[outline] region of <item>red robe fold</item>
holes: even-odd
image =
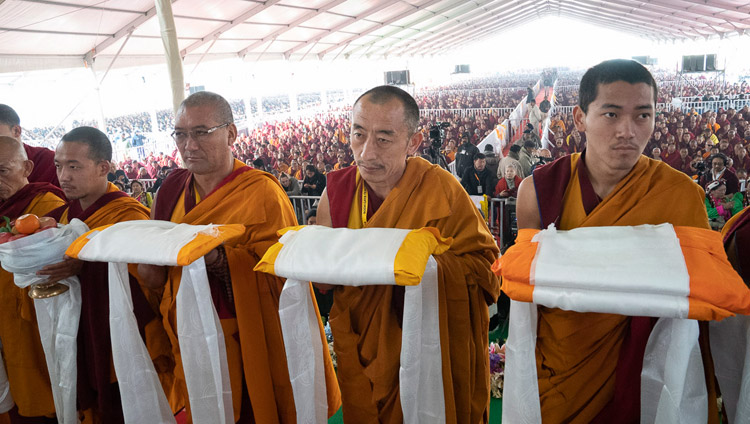
[[[35,163],[31,174],[28,178],[29,182],[45,182],[50,183],[58,187],[60,186],[56,172],[56,168],[54,162],[54,151],[43,147],[38,147],[30,146],[24,143],[23,145],[29,160]]]
[[[82,304],[78,335],[78,378],[77,389],[79,410],[89,410],[104,423],[123,423],[122,407],[113,367],[109,321],[109,305],[108,264],[101,262],[85,262],[78,276],[81,283]],[[49,216],[55,217],[60,223],[65,224],[76,218],[81,220],[91,228],[132,220],[149,219],[149,210],[110,183],[107,192],[84,211],[81,206],[77,199],[51,212]],[[142,336],[146,339],[145,328],[156,316],[137,280],[130,274],[130,286],[134,311]]]

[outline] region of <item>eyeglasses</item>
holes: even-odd
[[[176,130],[171,133],[172,138],[177,142],[182,142],[187,141],[188,136],[192,137],[195,140],[200,142],[206,138],[212,133],[222,128],[227,127],[231,123],[227,123],[220,125],[203,130],[204,129],[198,129],[190,131],[186,131]]]

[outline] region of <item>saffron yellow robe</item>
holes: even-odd
[[[294,212],[282,186],[269,174],[253,169],[242,170],[246,165],[236,160],[232,176],[203,199],[197,199],[196,205],[186,214],[183,193],[178,199],[170,218],[174,222],[192,224],[244,224],[247,229],[243,236],[224,245],[231,276],[236,318],[221,319],[225,340],[232,392],[235,421],[240,418],[244,380],[256,423],[295,423],[297,418],[287,365],[278,311],[283,279],[252,270],[268,248],[278,240],[277,230],[297,224]],[[161,307],[165,327],[169,335],[176,362],[176,388],[187,398],[187,391],[179,348],[176,320],[176,297],[179,289],[182,267],[170,267]],[[330,417],[340,408],[340,396],[330,356],[325,356],[326,376]],[[182,186],[174,188],[168,179],[161,188],[184,190]],[[318,322],[325,346],[322,323]]]
[[[54,416],[55,409],[44,351],[41,343],[33,300],[28,295],[28,288],[20,289],[14,283],[12,274],[0,268],[0,338],[3,342],[3,354],[11,392],[20,415],[25,417]],[[38,194],[29,201],[22,214],[34,214],[38,216],[44,216],[50,211],[66,204],[61,198],[50,192]],[[11,216],[10,220],[18,217]]]
[[[447,423],[480,423],[489,421],[489,406],[488,305],[495,302],[499,294],[499,281],[490,268],[498,254],[498,248],[483,219],[465,191],[451,174],[420,158],[409,158],[404,175],[364,226],[362,220],[362,182],[357,170],[355,191],[351,204],[337,203],[329,190],[329,197],[332,216],[335,208],[346,208],[349,212],[348,228],[375,227],[413,229],[427,226],[439,229],[442,237],[453,237],[453,243],[448,251],[435,257],[438,264],[438,281],[443,384]],[[399,395],[399,373],[401,342],[401,315],[394,308],[394,302],[403,304],[403,287],[387,286],[364,286],[360,287],[337,287],[334,291],[334,302],[330,315],[342,395],[344,421],[348,423],[401,423],[403,419]],[[328,189],[335,190],[332,186],[330,173]],[[353,171],[344,168],[343,173]]]
[[[630,318],[622,315],[572,312],[554,308],[539,307],[536,353],[540,400],[544,422],[590,423],[613,398],[615,384],[615,372],[622,343],[629,328]],[[577,153],[561,160],[571,160],[571,173],[564,197],[559,229],[566,230],[582,227],[605,226],[629,226],[668,223],[678,226],[709,228],[706,212],[703,202],[703,190],[686,176],[663,163],[641,156],[631,172],[587,215],[583,205],[578,163],[581,155]],[[709,403],[709,417],[717,417],[716,401]]]

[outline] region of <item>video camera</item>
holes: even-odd
[[[443,141],[445,137],[445,128],[450,127],[450,123],[446,122],[438,122],[429,128],[429,137],[431,141],[432,146],[439,151],[442,147]]]

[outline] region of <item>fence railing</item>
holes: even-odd
[[[450,115],[463,117],[483,115],[493,113],[499,115],[503,115],[511,113],[514,108],[479,108],[457,109],[420,109],[420,116],[427,117],[439,117],[445,115]]]
[[[317,208],[317,205],[320,199],[320,196],[288,196],[291,202],[293,207],[299,224],[305,225],[304,218],[307,213],[311,210]]]
[[[438,89],[419,91],[415,93],[417,96],[430,94],[437,93],[439,97],[445,94],[461,94],[484,93],[488,93],[497,92],[501,93],[505,91],[525,91],[527,87],[504,87],[502,88],[492,88],[470,89],[450,89],[442,90]]]

